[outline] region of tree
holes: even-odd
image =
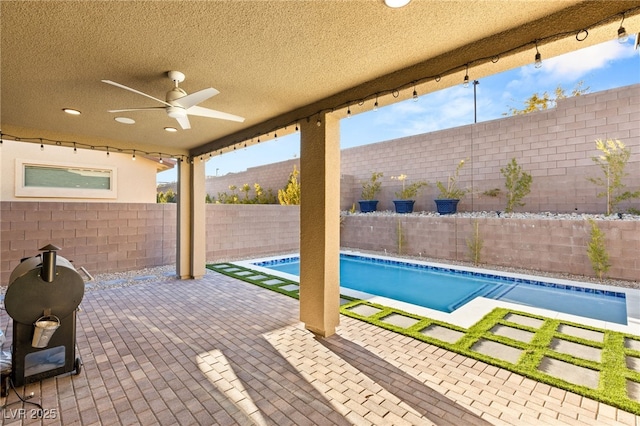
[[[301,193],[300,185],[297,178],[298,178],[299,172],[294,164],[294,168],[289,177],[288,183],[284,189],[278,190],[278,199],[281,205],[300,205],[300,191]]]
[[[524,101],[524,108],[520,109],[513,107],[509,107],[508,113],[503,113],[503,115],[520,115],[535,111],[545,110],[556,106],[558,100],[570,97],[583,95],[589,93],[590,87],[583,87],[584,81],[579,81],[575,86],[570,95],[566,94],[565,89],[558,85],[554,92],[555,97],[553,97],[546,91],[540,95],[537,92],[532,95],[528,99]]]
[[[516,158],[512,158],[511,162],[504,168],[499,169],[505,178],[505,186],[507,190],[507,204],[505,212],[509,213],[512,212],[514,207],[526,205],[521,201],[530,191],[530,187],[532,180],[532,176],[526,172],[524,172],[521,166],[517,164]]]
[[[602,170],[604,177],[592,178],[586,178],[591,182],[604,188],[597,196],[607,198],[607,215],[615,213],[618,204],[623,201],[640,197],[640,190],[634,192],[626,191],[622,180],[628,173],[625,172],[625,167],[630,157],[631,153],[621,141],[609,139],[606,142],[599,139],[596,142],[596,148],[601,151],[602,155],[591,158]]]

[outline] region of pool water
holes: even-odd
[[[485,274],[384,259],[376,259],[342,254],[340,266],[340,287],[356,290],[445,312],[450,313],[477,297],[499,300],[627,325],[626,297],[624,293],[613,292],[571,285],[557,284]],[[291,258],[256,263],[256,265],[299,276],[299,258]]]

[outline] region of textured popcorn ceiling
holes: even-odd
[[[352,114],[372,108],[371,97],[360,107],[356,101],[380,91],[380,105],[409,97],[413,89],[411,82],[461,66],[460,71],[438,83],[431,81],[416,86],[422,94],[462,82],[464,64],[528,44],[521,52],[502,56],[497,63],[471,64],[469,75],[472,80],[532,61],[536,49],[529,43],[558,33],[591,26],[605,18],[640,5],[640,1],[460,1],[414,0],[403,9],[389,9],[379,0],[355,1],[297,1],[1,1],[1,132],[23,137],[47,137],[96,144],[198,153],[269,131],[324,109],[329,109],[353,101]],[[150,99],[101,83],[101,79],[110,79],[162,99],[173,84],[163,73],[175,69],[187,74],[181,86],[189,93],[212,86],[221,92],[200,105],[246,117],[244,124],[190,116],[192,129],[171,134],[161,129],[178,124],[163,112],[107,113],[107,109],[160,106]],[[613,38],[622,15],[589,30],[589,38],[580,44],[572,34],[553,42],[540,43],[543,59]],[[629,33],[640,31],[638,10],[624,20]],[[136,119],[135,125],[124,125],[113,120],[117,114]],[[408,85],[396,98],[382,94],[386,89]],[[83,115],[74,118],[60,112],[65,107],[80,109]],[[279,134],[294,130],[290,126]]]

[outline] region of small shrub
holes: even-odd
[[[373,172],[369,180],[362,182],[362,188],[361,199],[370,201],[371,200],[375,200],[376,195],[380,192],[381,188],[381,183],[380,179],[384,176],[382,172]]]
[[[436,185],[440,192],[438,196],[439,199],[461,199],[468,191],[467,189],[457,188],[457,182],[461,168],[465,165],[465,161],[463,158],[458,164],[453,174],[449,176],[447,180],[446,185],[438,180],[436,183]]]
[[[397,198],[403,200],[411,200],[416,198],[418,193],[421,188],[430,185],[425,181],[420,181],[414,182],[408,185],[405,184],[407,176],[403,174],[396,177],[392,175],[391,179],[400,180],[402,183],[402,190],[395,193]]]
[[[281,205],[300,205],[300,200],[301,188],[298,179],[299,172],[294,164],[293,170],[290,175],[288,182],[285,188],[278,190],[278,199]]]
[[[593,269],[599,279],[602,279],[604,275],[609,269],[611,265],[609,261],[609,257],[604,242],[605,235],[599,228],[593,219],[588,219],[591,226],[590,236],[590,240],[587,247],[587,253]]]
[[[470,258],[475,265],[480,265],[481,251],[483,247],[483,241],[479,234],[479,224],[476,219],[474,222],[474,230],[472,236],[466,240],[467,246],[469,250],[469,254]]]
[[[596,148],[603,153],[591,159],[602,169],[604,177],[592,178],[588,178],[589,181],[603,188],[603,191],[598,192],[597,197],[607,197],[607,215],[615,213],[620,202],[631,199],[640,197],[640,190],[634,192],[626,191],[622,179],[628,174],[624,171],[631,154],[630,150],[620,141],[608,139],[606,142],[599,139],[596,142]]]
[[[526,172],[523,171],[521,166],[517,164],[516,158],[512,158],[511,162],[504,168],[499,169],[505,178],[505,186],[507,190],[507,205],[504,212],[513,212],[514,207],[526,205],[521,201],[530,191],[530,187],[532,180],[532,176]]]

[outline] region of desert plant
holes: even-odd
[[[392,176],[391,179],[398,180],[402,182],[402,190],[395,193],[396,197],[401,200],[408,200],[415,199],[417,195],[419,190],[424,187],[428,186],[428,182],[424,181],[417,181],[406,186],[406,180],[407,176],[403,174],[396,177]]]
[[[278,199],[281,205],[300,205],[300,198],[301,188],[297,178],[298,178],[299,172],[294,164],[293,172],[292,170],[287,184],[285,188],[278,190]]]
[[[483,246],[483,241],[479,234],[479,224],[476,219],[474,222],[474,230],[472,236],[466,240],[467,246],[469,250],[469,255],[474,264],[474,265],[478,265],[480,262],[481,251]]]
[[[596,222],[592,219],[588,219],[591,226],[590,237],[587,247],[587,253],[593,269],[599,279],[602,279],[604,275],[609,269],[611,265],[609,261],[609,256],[604,243],[604,235],[603,231],[599,229]]]
[[[380,191],[382,182],[380,180],[383,176],[383,172],[373,172],[371,176],[368,181],[362,182],[362,187],[361,200],[375,200],[376,196]]]
[[[461,199],[468,191],[467,189],[457,188],[457,182],[461,168],[465,165],[465,161],[463,158],[458,164],[453,174],[448,177],[446,184],[446,187],[443,182],[437,181],[436,185],[440,192],[438,196],[439,199]]]
[[[606,142],[599,139],[595,141],[596,147],[602,154],[591,159],[602,169],[604,177],[592,178],[588,178],[589,181],[604,188],[596,195],[599,197],[607,197],[607,215],[615,213],[619,203],[626,200],[640,197],[640,190],[634,192],[626,191],[622,179],[628,174],[624,171],[631,154],[630,150],[620,141],[608,139]]]
[[[528,173],[523,171],[521,166],[517,164],[516,158],[512,158],[511,162],[506,167],[499,169],[505,178],[505,186],[507,190],[507,205],[504,212],[512,212],[515,206],[523,206],[526,204],[521,201],[530,191],[530,187],[532,180],[532,176]]]

